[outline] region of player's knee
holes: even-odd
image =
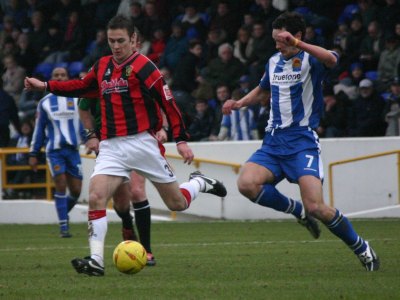
[[[172,211],[183,211],[183,210],[187,209],[187,205],[186,201],[173,201],[175,202],[166,203],[167,207]]]
[[[238,189],[241,194],[246,197],[250,199],[256,198],[254,197],[256,196],[255,194],[256,186],[252,183],[245,180],[241,180],[239,177],[239,180],[237,182]]]

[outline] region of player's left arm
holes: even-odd
[[[158,102],[165,114],[167,118],[174,138],[177,143],[181,142],[189,140],[189,136],[180,111],[176,103],[171,91],[162,76],[155,81],[150,90],[154,99]]]
[[[333,54],[334,53],[322,47],[306,43],[307,42],[299,41],[297,48],[298,48],[308,53],[317,59],[327,67],[332,68],[336,66],[338,57]]]
[[[332,68],[336,66],[338,57],[332,53],[333,52],[326,49],[322,47],[310,44],[305,42],[300,39],[301,35],[302,34],[298,33],[294,36],[287,31],[279,33],[277,37],[277,41],[285,43],[290,46],[295,47],[308,53],[314,57],[322,63],[328,68]]]

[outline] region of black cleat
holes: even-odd
[[[70,238],[73,236],[68,232],[70,231],[61,231],[60,233],[60,237],[63,238]]]
[[[147,261],[146,266],[154,266],[156,265],[156,261],[153,255],[151,254],[153,253],[147,252]]]
[[[202,179],[199,185],[203,186],[203,181],[204,183],[204,188],[201,189],[201,192],[213,194],[220,197],[224,197],[228,194],[227,193],[226,189],[222,182],[219,181],[215,179],[208,177],[204,175],[200,172],[198,171],[194,171],[196,172],[191,173],[189,177],[189,180],[193,180],[192,179],[200,181],[200,180],[197,179]]]
[[[321,232],[318,224],[316,220],[312,217],[308,215],[307,215],[303,218],[299,218],[297,219],[299,224],[305,227],[315,239],[318,239],[320,235],[320,231]]]
[[[369,245],[367,241],[366,240],[367,248],[364,252],[359,254],[358,257],[361,263],[365,268],[368,271],[375,271],[379,270],[380,265],[380,261],[378,257],[374,251]]]
[[[89,257],[86,257],[82,259],[80,258],[76,258],[71,261],[72,266],[73,266],[78,273],[82,273],[91,276],[104,276],[104,267],[100,266],[95,260]]]

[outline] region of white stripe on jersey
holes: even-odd
[[[37,118],[31,146],[31,151],[37,151],[40,149],[42,141],[46,138],[46,152],[56,149],[60,149],[64,146],[69,145],[78,148],[82,141],[82,134],[83,126],[79,118],[78,109],[78,98],[70,98],[48,94],[40,102],[38,106],[38,120]],[[44,138],[42,133],[44,129],[45,136]]]
[[[301,51],[290,59],[285,60],[282,55],[278,53],[271,57],[266,67],[266,74],[261,80],[260,84],[261,88],[271,90],[271,107],[270,118],[268,122],[267,129],[278,128],[284,128],[296,126],[309,126],[313,128],[318,126],[322,105],[322,88],[321,83],[326,69],[323,64],[305,52]]]

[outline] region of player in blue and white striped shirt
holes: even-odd
[[[320,47],[300,41],[305,32],[305,22],[299,14],[291,12],[286,12],[279,16],[273,23],[273,29],[272,36],[276,43],[276,47],[279,52],[271,57],[266,65],[265,73],[257,87],[238,101],[227,100],[223,107],[223,114],[230,114],[232,110],[253,104],[259,101],[261,97],[271,94],[271,106],[270,115],[262,147],[255,152],[245,164],[238,180],[238,187],[241,193],[255,203],[283,212],[292,214],[308,229],[315,238],[319,238],[320,232],[315,217],[327,226],[329,230],[345,242],[358,257],[365,268],[369,271],[379,270],[379,259],[371,247],[354,230],[348,219],[338,210],[325,204],[322,191],[323,171],[318,137],[314,129],[318,127],[323,106],[322,83],[328,69],[334,67],[337,63],[337,54]],[[283,195],[276,189],[276,184],[285,179],[299,185],[303,202],[296,201]]]
[[[41,147],[45,145],[46,157],[55,185],[54,199],[59,221],[61,237],[70,237],[68,222],[68,212],[73,208],[76,203],[81,191],[82,181],[82,176],[81,161],[79,153],[79,147],[85,137],[84,133],[83,126],[79,118],[78,109],[78,98],[68,98],[49,94],[40,100],[37,109],[36,121],[29,154],[29,163],[35,171],[38,163],[37,157],[40,151]],[[68,80],[68,74],[66,68],[55,68],[52,73],[52,80]],[[69,195],[65,192],[68,186]]]

